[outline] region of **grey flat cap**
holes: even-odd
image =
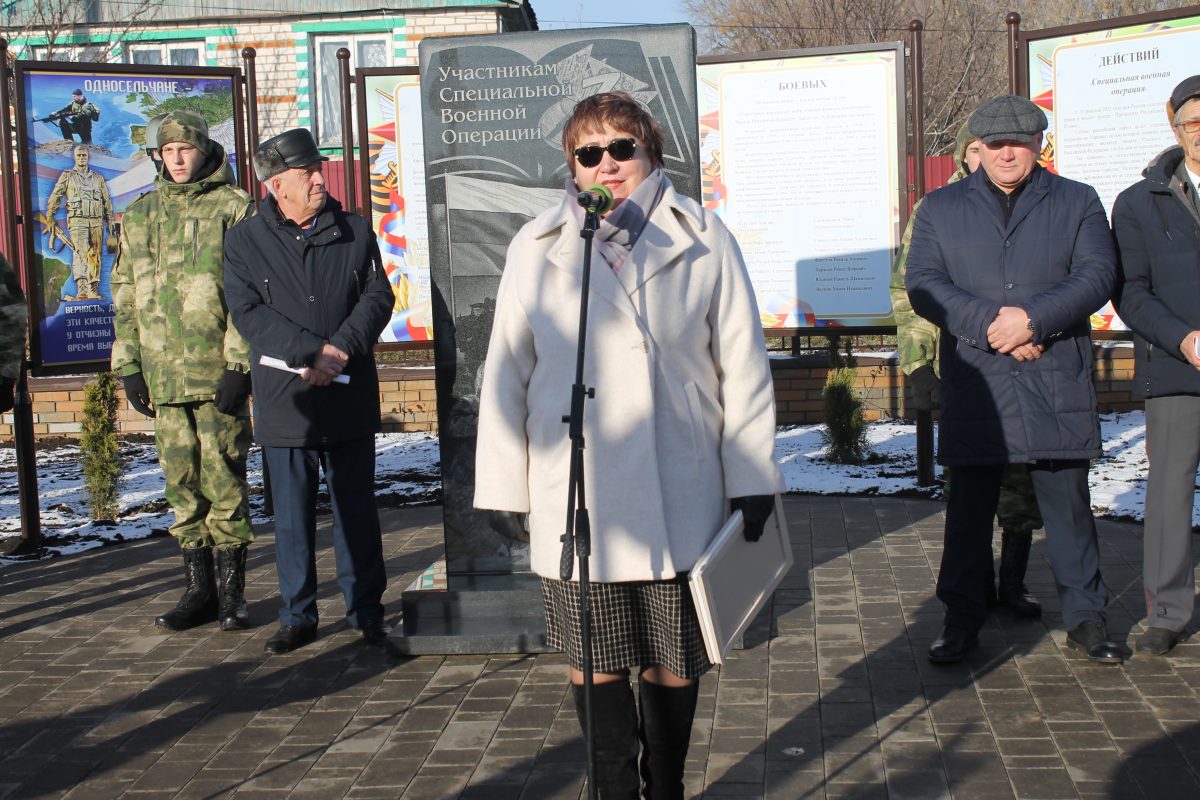
[[[1000,95],[985,101],[968,119],[969,131],[986,144],[999,141],[1027,139],[1044,131],[1048,123],[1045,113],[1030,100],[1016,95]]]

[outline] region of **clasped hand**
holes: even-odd
[[[1030,342],[1033,337],[1033,332],[1028,329],[1029,317],[1025,310],[1019,307],[1003,306],[999,311],[987,330],[988,343],[993,348],[1002,353],[1009,354],[1018,348]],[[1028,358],[1018,358],[1018,360],[1028,360]]]
[[[302,379],[314,386],[326,386],[333,382],[334,378],[341,374],[348,362],[349,356],[338,348],[326,342],[314,360],[313,366],[305,368],[300,375]]]

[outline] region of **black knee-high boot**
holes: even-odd
[[[600,800],[637,800],[640,783],[637,764],[638,750],[638,728],[636,703],[628,679],[593,684],[592,706],[595,716],[594,734],[595,772],[593,776]],[[573,695],[580,724],[586,735],[586,720],[584,702],[584,687],[572,684]]]
[[[642,796],[647,800],[681,800],[684,796],[683,775],[697,701],[699,684],[694,680],[686,687],[671,687],[655,684],[643,678],[639,683],[641,709],[639,735],[642,746],[640,768],[644,787]]]

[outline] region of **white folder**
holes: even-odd
[[[756,542],[747,542],[743,536],[744,525],[741,511],[735,511],[691,570],[689,581],[709,660],[715,664],[723,663],[728,652],[762,608],[793,565],[793,558],[781,498],[776,494],[774,511],[767,520],[762,537]]]

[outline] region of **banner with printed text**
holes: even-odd
[[[405,70],[403,74],[364,73],[363,85],[366,128],[364,137],[370,189],[370,218],[377,237],[384,264],[395,294],[392,319],[381,335],[381,342],[418,342],[431,340],[433,331],[425,189],[425,173],[419,76],[413,70]]]
[[[1049,122],[1041,163],[1059,174],[1094,186],[1108,214],[1118,193],[1141,179],[1141,172],[1157,154],[1176,143],[1166,116],[1165,105],[1174,87],[1185,78],[1198,72],[1196,53],[1200,51],[1200,16],[1104,28],[1039,39],[1037,31],[1026,33],[1027,95],[1046,112]],[[1093,330],[1128,330],[1109,302],[1092,317]]]
[[[18,62],[17,79],[18,156],[21,160],[22,197],[25,219],[27,285],[34,311],[31,350],[35,372],[106,368],[113,341],[113,309],[109,278],[118,254],[119,225],[126,206],[154,185],[155,169],[147,154],[146,123],[152,117],[178,109],[196,110],[208,121],[210,138],[222,144],[236,172],[240,124],[235,117],[235,71],[192,69],[176,73],[119,66]]]
[[[899,243],[902,194],[902,57],[899,44],[882,47],[808,51],[751,60],[700,63],[698,71],[703,202],[720,215],[738,239],[754,285],[764,328],[872,327],[893,325],[889,290],[890,268]]]

